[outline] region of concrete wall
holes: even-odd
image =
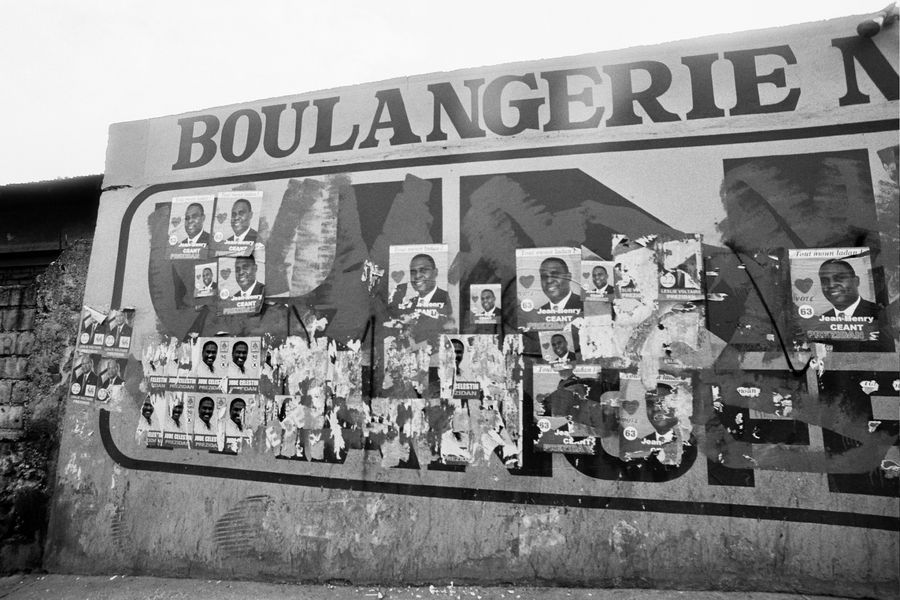
[[[51,570],[355,582],[529,582],[785,591],[886,597],[898,594],[899,318],[896,28],[863,40],[852,18],[550,61],[415,77],[113,126],[65,413],[44,566]],[[826,338],[807,319],[830,310],[818,268],[829,255],[852,260],[871,321],[861,339]],[[586,306],[539,313],[554,287],[539,267],[548,247],[573,249],[568,271]],[[603,259],[632,274],[633,286],[622,276],[611,305],[590,290],[580,265]],[[240,263],[218,252],[249,252],[266,292],[251,300],[229,297]],[[257,242],[245,248],[223,242],[239,229],[238,197],[250,197]],[[492,284],[503,309],[495,321],[478,320],[473,291]],[[412,303],[413,272],[433,271],[440,294]],[[576,363],[554,360],[543,330],[567,336]],[[195,211],[212,241],[182,243]],[[631,74],[657,82],[649,99],[630,88]],[[218,293],[204,292],[203,265],[219,273]],[[433,265],[411,268],[419,252],[433,252]],[[233,350],[247,343],[247,362]]]

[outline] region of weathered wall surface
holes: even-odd
[[[0,505],[3,527],[0,531],[0,568],[4,571],[39,568],[45,539],[59,437],[61,402],[65,398],[90,251],[90,242],[76,242],[48,267],[5,269],[9,285],[0,288],[0,302],[3,306],[3,331],[0,335],[0,352],[3,368],[0,383],[0,431],[2,450],[0,461]]]
[[[897,30],[891,27],[872,39],[855,36],[856,18],[581,57],[420,77],[114,126],[71,377],[45,565],[54,570],[387,582],[510,581],[776,590],[883,596],[897,595],[900,476],[898,339]]]

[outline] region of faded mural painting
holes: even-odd
[[[93,451],[130,470],[428,497],[821,523],[891,531],[900,524],[900,431],[897,94],[896,41],[850,37],[841,21],[735,40],[721,39],[622,58],[601,56],[424,78],[360,89],[144,122],[145,155],[138,161],[116,157],[137,129],[114,130],[98,233],[111,236],[95,247],[70,396],[73,408],[97,414]],[[782,474],[815,476],[809,486],[778,486]],[[845,495],[867,498],[852,508]]]

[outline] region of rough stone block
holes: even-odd
[[[15,361],[14,372],[14,379],[23,379],[26,377],[28,365],[28,359],[24,357],[18,357],[20,358],[9,359]]]
[[[15,329],[21,331],[29,331],[34,329],[35,308],[28,308],[26,309],[22,309],[18,312]]]
[[[14,353],[21,355],[30,355],[33,349],[35,336],[31,331],[24,331],[26,332],[19,333],[16,338]]]
[[[14,405],[24,405],[27,401],[27,382],[20,382],[22,381],[13,383],[10,396],[10,403]]]
[[[0,287],[0,306],[8,306],[9,302],[9,289],[4,287]]]
[[[7,331],[13,331],[18,317],[18,309],[14,308],[7,308],[2,311],[2,330]]]
[[[0,404],[8,403],[10,401],[11,397],[12,382],[7,380],[0,380]]]
[[[23,288],[21,302],[22,305],[28,307],[35,306],[36,302],[36,287],[32,285]]]
[[[9,306],[18,306],[21,301],[22,291],[21,287],[16,286],[8,288],[8,297],[7,302]]]
[[[4,332],[0,334],[0,355],[9,355],[15,353],[17,338],[17,334],[13,332]]]
[[[7,429],[20,430],[24,428],[24,406],[0,405],[0,429]]]

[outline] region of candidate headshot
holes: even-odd
[[[147,397],[144,401],[141,408],[141,415],[146,421],[148,425],[152,425],[152,417],[154,410],[150,397]]]
[[[450,340],[454,350],[455,370],[457,377],[461,374],[460,366],[465,354],[465,349],[464,344],[459,340],[454,338]]]
[[[243,423],[242,421],[246,405],[245,401],[240,398],[235,398],[231,403],[229,409],[229,414],[230,420],[239,431],[243,431]]]
[[[264,285],[257,280],[257,265],[253,256],[247,257],[239,257],[235,259],[235,278],[240,290],[233,296],[237,298],[256,296],[261,296],[264,292]]]
[[[613,286],[609,284],[609,275],[607,269],[603,266],[598,265],[593,268],[591,274],[591,280],[595,290],[608,295],[613,293]]]
[[[539,270],[542,291],[549,300],[541,309],[550,310],[582,309],[583,305],[580,296],[571,290],[571,274],[565,261],[557,257],[550,257],[542,261]]]
[[[481,315],[490,317],[497,316],[498,312],[496,305],[496,298],[492,289],[483,289],[480,294],[480,302],[482,310]]]
[[[245,364],[248,356],[249,348],[247,342],[239,341],[233,345],[232,352],[232,362],[240,374],[245,374]]]
[[[214,341],[210,340],[205,343],[202,348],[201,355],[202,364],[201,367],[201,374],[215,374],[215,364],[218,353],[218,344]]]
[[[181,244],[208,244],[210,236],[208,232],[204,231],[205,217],[204,207],[199,203],[191,203],[186,207],[184,217],[184,226],[186,238],[181,241]]]
[[[564,335],[560,334],[554,334],[551,338],[551,347],[554,353],[559,360],[564,360],[567,362],[572,362],[576,359],[574,352],[570,352],[568,346],[568,341]]]
[[[670,397],[674,392],[674,388],[667,384],[660,383],[655,390],[645,392],[646,412],[647,417],[655,431],[644,438],[656,441],[669,441],[674,438],[673,428],[678,424],[678,419],[675,414],[675,410],[670,401]]]
[[[180,420],[183,413],[184,407],[183,402],[179,401],[173,405],[170,413],[171,419],[174,423],[176,427],[180,429],[181,425]]]
[[[215,404],[212,398],[208,396],[200,398],[198,405],[198,419],[204,424],[207,429],[212,429],[211,420],[214,414]]]
[[[849,262],[838,259],[828,259],[819,268],[819,280],[823,295],[833,307],[822,316],[829,317],[860,317],[864,316],[877,317],[881,308],[876,304],[860,297],[858,289],[860,280]]]
[[[437,288],[436,278],[439,273],[434,260],[429,254],[418,254],[411,260],[409,268],[410,280],[410,284],[417,294],[420,299],[425,302],[446,302],[446,291]]]
[[[231,210],[231,223],[233,234],[227,241],[234,242],[253,242],[257,241],[257,231],[250,227],[253,217],[253,213],[251,204],[247,199],[241,198],[233,203]]]
[[[201,276],[202,286],[199,291],[208,291],[215,290],[218,284],[214,281],[212,268],[208,267],[204,267]]]

